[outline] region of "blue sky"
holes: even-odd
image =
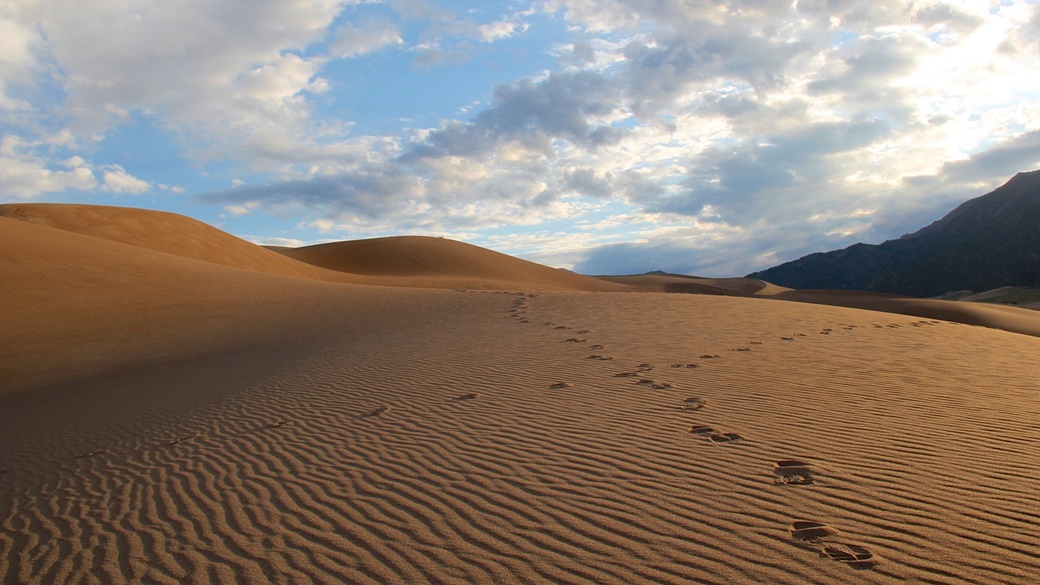
[[[0,7],[0,202],[76,202],[160,209],[189,215],[256,243],[293,245],[401,234],[442,235],[582,273],[613,274],[660,270],[708,276],[734,276],[858,241],[877,243],[923,227],[961,202],[994,189],[1017,172],[1040,169],[1040,10],[1034,1],[828,0],[767,1],[547,0],[513,2],[281,0],[12,0]]]

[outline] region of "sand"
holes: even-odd
[[[329,583],[1027,583],[1040,572],[1038,506],[1040,338],[1002,330],[864,309],[738,296],[586,291],[570,280],[502,291],[447,288],[452,274],[436,275],[440,288],[362,284],[286,275],[287,264],[267,271],[183,256],[54,226],[0,217],[1,348],[4,353],[0,402],[0,576],[4,583],[214,582]]]

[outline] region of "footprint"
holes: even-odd
[[[857,568],[867,568],[877,564],[874,555],[867,549],[859,545],[840,543],[834,543],[823,546],[820,551],[820,556],[829,558],[835,561],[841,562]]]
[[[694,411],[704,409],[707,403],[706,399],[692,397],[685,400],[681,409],[683,410]]]
[[[675,363],[677,364],[673,364],[669,367],[676,368],[695,368],[700,367],[696,364],[694,363]]]
[[[797,540],[805,542],[820,542],[822,539],[838,535],[841,532],[823,523],[812,521],[800,520],[792,522],[790,529],[791,537]]]
[[[711,359],[720,358],[721,356],[722,355],[714,354],[704,354],[699,357],[702,359]]]
[[[718,443],[718,444],[734,442],[744,440],[743,436],[736,433],[726,432],[727,433],[717,432],[708,436],[708,439],[714,443]]]
[[[577,332],[578,334],[583,335],[591,333],[591,330],[585,329],[584,329]]]
[[[567,330],[571,329],[571,327],[562,325],[558,326],[557,326],[553,329],[560,330]]]
[[[596,354],[588,355],[587,359],[590,359],[604,361],[609,361],[615,359],[612,357],[604,356]]]
[[[813,475],[812,464],[803,461],[791,460],[781,460],[776,462],[773,472],[776,477],[774,483],[788,485],[811,485],[815,483],[815,479]]]
[[[783,340],[788,341],[794,341],[794,338],[792,337],[782,337],[779,339]]]
[[[722,431],[710,426],[704,425],[694,425],[687,431],[692,434],[703,435],[711,435],[720,434]]]
[[[179,437],[171,440],[166,443],[168,445],[175,445],[192,439],[198,436],[197,434],[192,434]]]
[[[589,347],[588,349],[593,350],[602,350],[606,348],[605,346],[600,344],[596,344]]]
[[[639,375],[641,373],[637,372],[622,372],[620,373],[614,374],[614,377],[635,377]]]
[[[662,382],[658,382],[654,380],[648,379],[641,379],[635,383],[638,385],[643,385],[651,387],[653,389],[665,389],[673,387],[670,383]]]
[[[93,457],[108,452],[108,449],[101,449],[97,450],[84,452],[74,456],[76,458],[80,458]]]
[[[381,406],[376,408],[365,413],[364,417],[378,416],[389,411],[392,408],[389,406]]]
[[[740,352],[748,352],[752,351],[752,349],[748,347],[738,347],[740,348],[735,348],[731,349],[731,351]]]
[[[764,343],[760,341],[749,341],[748,344],[751,345],[761,345]]]
[[[548,386],[551,388],[556,389],[561,389],[568,388],[572,387],[572,384],[561,381],[560,382],[554,383]]]
[[[648,363],[642,363],[636,366],[637,370],[644,371],[648,371],[653,369],[652,365]]]
[[[573,337],[565,340],[563,341],[566,342],[579,343],[583,343],[587,341],[586,339],[582,338],[577,338]]]
[[[293,421],[285,420],[281,420],[283,421],[278,421],[270,423],[269,426],[271,428],[278,428],[289,425],[293,425]]]
[[[478,393],[467,393],[469,394],[464,394],[457,397],[453,400],[459,401],[464,400],[470,400],[478,398],[481,395]]]

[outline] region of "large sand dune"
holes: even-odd
[[[538,280],[509,292],[366,286],[289,274],[257,260],[245,266],[175,253],[10,217],[0,219],[0,383],[0,579],[5,583],[904,583],[1030,583],[1040,571],[1036,510],[1040,504],[1039,339],[1002,330],[845,307],[750,298],[754,283],[699,283],[738,291],[734,296],[572,291],[534,292]],[[350,278],[428,278],[428,274],[381,275],[330,271]],[[421,260],[425,265],[452,266],[451,255]]]
[[[551,290],[620,291],[626,287],[605,282],[601,280],[541,265],[461,242],[440,238],[409,236],[400,236],[321,244],[298,248],[271,247],[270,249],[296,260],[324,268],[349,274],[379,277],[381,283],[398,286],[412,286],[428,288],[521,288]]]

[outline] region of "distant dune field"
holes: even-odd
[[[593,279],[447,240],[401,237],[270,251],[180,215],[129,209],[35,204],[0,206],[0,580],[7,583],[1030,583],[1040,571],[1036,510],[1040,507],[1040,365],[1040,328],[1029,310],[951,302],[785,289],[751,279],[700,279],[662,275]]]

